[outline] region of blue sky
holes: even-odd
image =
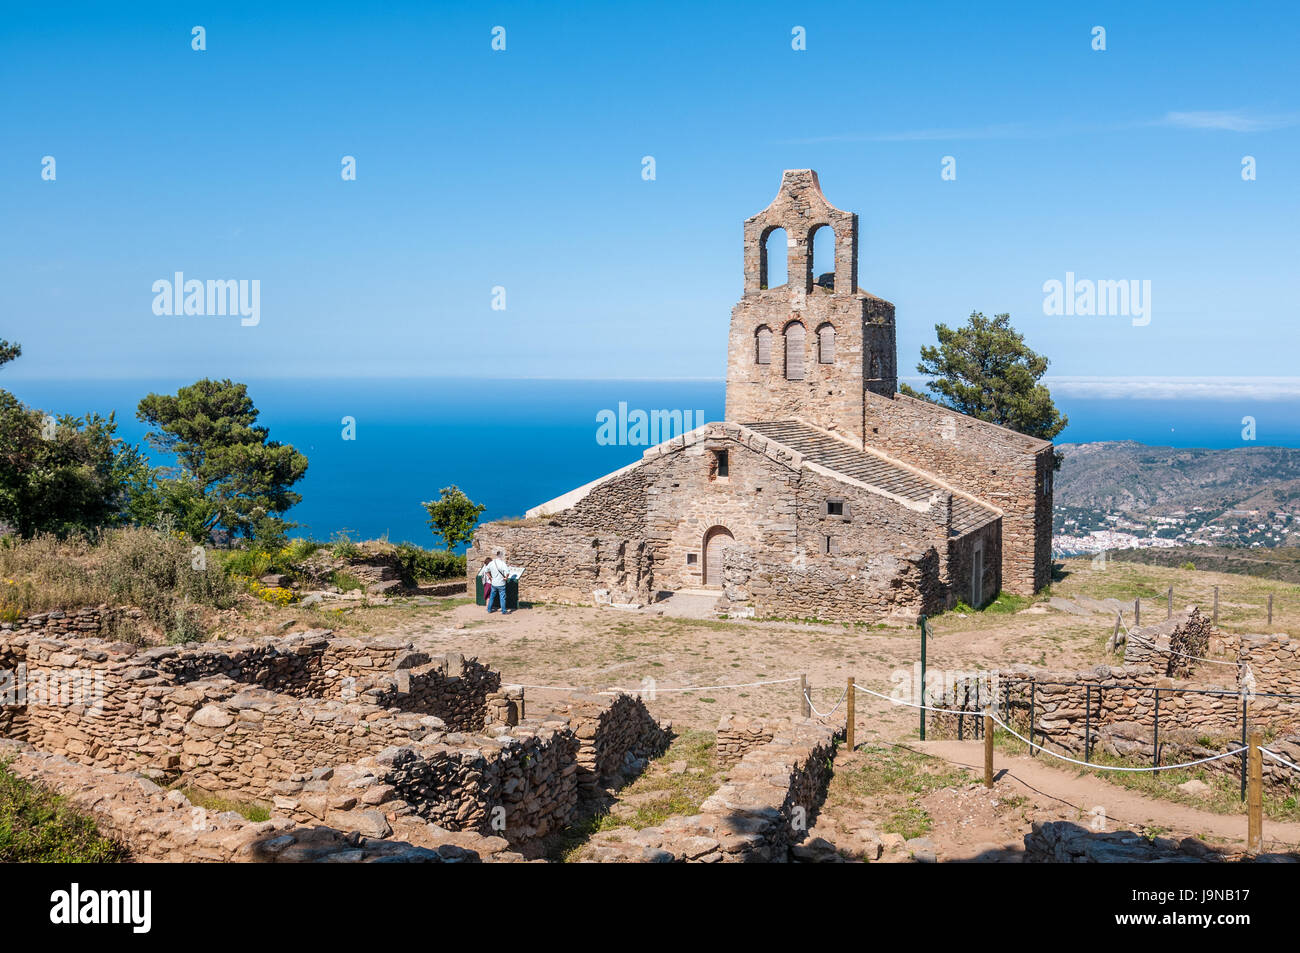
[[[1040,3],[431,4],[251,4],[9,5],[1,28],[0,271],[5,300],[0,336],[23,343],[23,359],[3,371],[5,379],[403,376],[717,378],[724,374],[728,315],[741,290],[741,221],[770,202],[784,168],[815,167],[830,202],[861,214],[860,285],[896,303],[901,369],[909,372],[937,322],[1005,311],[1058,375],[1075,378],[1261,377],[1294,392],[1300,210],[1300,9],[1293,4]],[[260,279],[262,321],[154,315],[152,283],[179,270],[188,277]],[[1082,278],[1151,280],[1151,320],[1043,315],[1043,283],[1069,271]],[[356,156],[357,181],[340,179],[342,156]],[[190,49],[193,25],[206,27],[206,52]],[[506,287],[507,310],[490,310],[493,286]],[[1258,180],[1241,180],[1244,155],[1256,157]],[[495,25],[506,27],[507,51],[490,50]],[[57,180],[41,180],[44,155],[56,157]],[[1107,50],[1091,50],[1093,26],[1105,26]],[[806,28],[807,50],[791,50],[793,26]],[[957,159],[956,181],[939,176],[945,155]],[[641,179],[644,155],[655,156],[657,179]]]

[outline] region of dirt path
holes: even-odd
[[[1215,842],[1245,843],[1246,819],[1243,815],[1221,815],[1166,800],[1153,799],[1109,783],[1094,775],[1058,769],[1037,759],[994,752],[995,789],[1030,797],[1039,811],[1064,819],[1089,819],[1097,815],[1098,808],[1105,812],[1106,830],[1153,828],[1171,831],[1180,836],[1192,835]],[[907,747],[942,759],[953,766],[967,769],[982,777],[984,758],[982,742],[952,741],[911,742]],[[1300,824],[1266,821],[1264,827],[1266,850],[1296,849],[1300,842]]]

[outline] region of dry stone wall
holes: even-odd
[[[15,775],[64,797],[71,807],[90,816],[100,833],[126,847],[131,861],[180,863],[199,862],[463,862],[523,860],[519,855],[506,851],[504,842],[426,837],[423,847],[397,840],[369,838],[354,828],[305,827],[283,816],[256,823],[234,812],[215,812],[196,807],[178,790],[168,791],[138,774],[121,773],[77,763],[61,755],[39,751],[22,742],[0,738],[0,757]]]
[[[601,788],[617,787],[641,772],[647,761],[665,751],[671,739],[671,723],[656,722],[640,699],[628,694],[618,694],[612,701],[605,697],[576,698],[559,708],[555,716],[566,719],[579,745],[576,757],[578,766],[577,776],[580,793],[589,796]]]
[[[284,822],[318,825],[333,833],[315,835],[308,847],[291,838],[257,850],[264,861],[280,850],[312,856],[358,847],[340,841],[348,831],[365,838],[395,838],[441,849],[450,838],[477,854],[502,854],[507,844],[529,844],[570,822],[581,788],[616,785],[666,746],[668,733],[634,696],[578,699],[543,721],[523,719],[523,690],[500,687],[500,674],[456,653],[431,657],[401,640],[359,641],[312,634],[258,645],[169,647],[145,651],[97,639],[62,640],[10,634],[0,642],[0,662],[21,674],[25,691],[34,676],[65,693],[56,698],[15,695],[0,725],[11,738],[115,777],[145,778],[268,808]],[[178,833],[163,823],[166,850],[147,848],[160,859],[177,848]],[[248,845],[231,831],[228,852]],[[196,859],[234,859],[206,853]]]
[[[729,771],[727,781],[701,805],[700,814],[673,818],[656,827],[635,830],[618,828],[595,834],[578,856],[586,862],[677,862],[726,863],[787,862],[791,846],[804,838],[826,793],[836,742],[835,729],[810,720],[773,721],[764,726],[772,735],[767,743],[750,747]]]

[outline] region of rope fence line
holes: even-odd
[[[1084,767],[1115,771],[1145,773],[1185,768],[1217,760],[1239,754],[1249,749],[1244,747],[1235,749],[1210,757],[1180,764],[1145,767],[1127,767],[1100,765],[1094,763],[1081,761],[1062,755],[1025,738],[995,715],[989,710],[985,710],[991,720],[1028,745],[1058,759]],[[884,699],[896,704],[947,714],[977,716],[980,712],[945,709],[904,701],[855,685],[858,691]]]
[[[803,692],[804,697],[811,711],[819,718],[824,720],[834,714],[847,697],[848,693],[847,686],[830,711],[823,713],[818,711],[813,703],[809,693],[806,691]]]
[[[797,682],[801,679],[797,676],[794,677],[727,685],[694,686],[680,687],[657,687],[652,688],[640,687],[632,689],[624,688],[615,688],[604,690],[597,690],[568,686],[533,685],[513,682],[505,683],[507,687],[534,690],[572,692],[587,694],[606,695],[654,693],[685,692],[746,688]]]
[[[1290,761],[1273,751],[1267,748],[1261,746],[1259,749],[1261,753],[1271,758],[1296,771],[1300,771],[1300,766]]]

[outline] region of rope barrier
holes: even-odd
[[[1024,737],[996,716],[989,713],[992,721],[1026,744],[1060,760],[1084,767],[1104,770],[1137,773],[1149,773],[1186,768],[1218,760],[1240,754],[1248,749],[1244,747],[1238,748],[1217,755],[1180,764],[1145,767],[1130,767],[1099,765],[1094,763],[1081,761],[1057,753]]]
[[[819,718],[824,719],[833,715],[846,698],[848,693],[848,688],[846,687],[833,707],[827,713],[822,713],[817,710],[808,692],[804,691],[804,697],[808,704],[811,711]]]
[[[509,687],[533,690],[556,691],[603,695],[636,694],[651,692],[686,692],[754,687],[800,681],[798,676],[789,678],[729,685],[696,686],[684,687],[665,687],[645,688],[639,687],[634,689],[616,688],[600,691],[593,691],[589,689],[569,686],[532,685],[517,683],[507,683]]]
[[[1296,771],[1300,771],[1300,766],[1290,761],[1278,754],[1262,746],[1259,749],[1262,753],[1271,758]]]
[[[1083,767],[1114,771],[1141,773],[1164,771],[1185,768],[1222,759],[1242,753],[1246,748],[1238,748],[1210,757],[1186,763],[1153,767],[1127,767],[1100,765],[1067,757],[1044,747],[1022,736],[990,711],[989,714],[992,721],[1026,744],[1058,759]],[[859,686],[854,686],[860,691],[895,703],[929,711],[957,715],[981,716],[982,712],[945,709],[903,701]]]
[[[957,715],[968,715],[974,717],[981,713],[967,710],[956,710],[937,708],[910,702],[867,689],[861,686],[855,685],[857,691],[872,695],[883,699],[895,704],[935,712]]]
[[[632,694],[638,694],[652,691],[656,693],[673,692],[687,692],[755,687],[800,681],[798,677],[780,679],[739,684],[683,687],[656,687],[652,689],[641,688],[633,689],[617,688],[594,693],[603,695]]]

